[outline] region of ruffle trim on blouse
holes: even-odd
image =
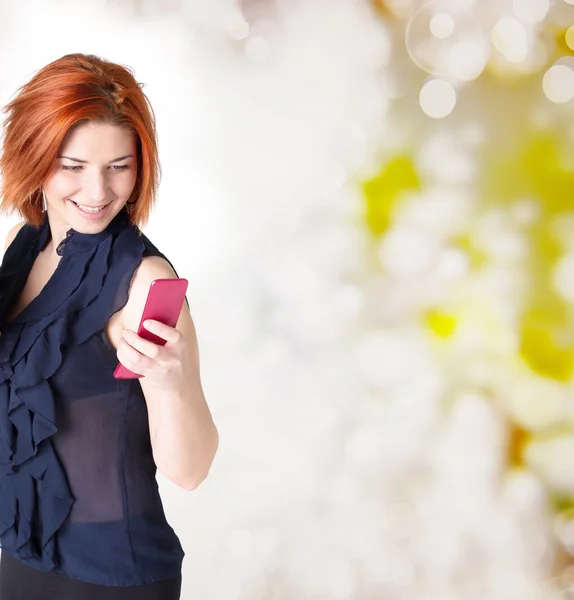
[[[50,439],[57,431],[55,400],[49,380],[62,363],[63,354],[69,349],[84,342],[102,329],[109,318],[127,302],[131,278],[142,260],[144,245],[137,229],[120,214],[102,233],[91,236],[80,234],[67,236],[63,256],[54,275],[39,295],[3,330],[0,340],[0,536],[2,548],[24,559],[27,564],[46,571],[58,569],[57,533],[69,516],[74,500],[64,471]]]

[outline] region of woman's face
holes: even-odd
[[[67,135],[44,183],[48,216],[52,225],[60,226],[65,229],[72,228],[81,233],[97,233],[104,230],[125,205],[135,185],[137,174],[136,142],[133,133],[125,128],[109,124],[86,123],[71,130]]]

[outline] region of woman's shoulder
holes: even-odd
[[[5,240],[4,249],[5,253],[9,247],[14,241],[19,233],[26,224],[26,222],[22,221],[13,226],[8,232]]]
[[[144,255],[139,266],[135,271],[133,275],[129,291],[127,302],[122,311],[122,319],[124,328],[137,330],[139,323],[145,304],[151,282],[156,279],[173,278],[178,276],[167,259],[161,255]]]

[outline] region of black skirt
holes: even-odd
[[[122,587],[97,584],[86,582],[71,578],[67,575],[35,569],[26,565],[6,552],[1,552],[0,561],[0,600],[157,600],[180,600],[182,574],[177,577],[149,584]]]

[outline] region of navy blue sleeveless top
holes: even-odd
[[[5,253],[0,272],[0,548],[25,564],[43,571],[55,571],[87,582],[119,586],[141,585],[180,575],[184,552],[177,536],[165,518],[156,478],[145,399],[138,380],[117,380],[112,376],[118,360],[103,328],[112,315],[126,304],[132,276],[146,254],[165,257],[130,220],[123,209],[100,234],[84,234],[71,229],[57,250],[62,258],[44,289],[8,324],[7,317],[23,290],[34,261],[52,237],[46,214],[40,229],[25,224]]]

